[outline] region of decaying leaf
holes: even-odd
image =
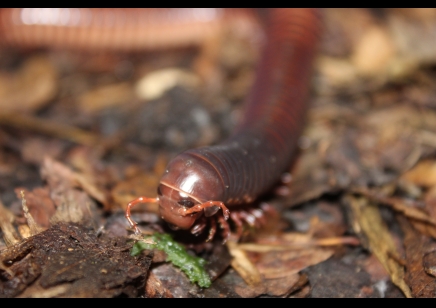
[[[130,101],[134,101],[134,96],[132,86],[128,83],[120,83],[116,84],[105,85],[88,92],[78,98],[78,104],[81,112],[88,113],[96,113],[100,112],[105,109],[114,107],[115,106],[125,104]]]
[[[58,85],[58,73],[48,58],[36,56],[27,60],[19,71],[14,74],[9,74],[4,72],[0,73],[0,108],[1,112],[14,112],[29,113],[37,110],[49,103],[56,93]]]
[[[85,215],[90,216],[90,206],[92,202],[89,195],[84,192],[77,189],[76,187],[80,187],[87,192],[92,193],[99,190],[90,183],[84,183],[84,178],[79,174],[73,171],[65,165],[55,161],[47,157],[44,162],[41,172],[42,176],[47,182],[51,192],[51,198],[59,210],[56,213],[52,218],[52,222],[56,221],[66,221],[81,222]]]
[[[38,187],[33,190],[29,191],[23,188],[17,188],[15,191],[17,198],[23,199],[22,198],[21,192],[25,193],[26,206],[28,209],[29,214],[33,217],[37,224],[44,228],[48,228],[50,225],[50,218],[54,215],[56,211],[56,207],[53,201],[50,196],[50,190],[46,187],[42,188]]]
[[[27,206],[27,200],[26,202],[25,192],[22,190],[20,193],[22,201],[22,204],[23,212],[30,230],[30,235],[35,235],[43,231],[43,228],[40,226],[38,224],[34,219],[32,215],[31,215]]]
[[[0,200],[0,228],[3,234],[3,237],[5,242],[8,247],[17,243],[21,240],[20,237],[15,230],[13,225],[12,223],[14,219],[14,217],[12,213],[6,208],[4,206]]]
[[[400,218],[401,227],[405,235],[404,244],[406,260],[406,272],[405,279],[411,290],[411,294],[415,297],[429,297],[433,298],[435,296],[436,288],[436,282],[434,278],[427,273],[427,268],[433,265],[425,262],[425,256],[435,250],[436,248],[434,241],[424,235],[419,234],[406,219]],[[426,260],[432,262],[428,259]]]
[[[259,272],[257,269],[247,257],[245,253],[239,248],[235,242],[229,241],[227,244],[229,251],[233,258],[232,263],[231,261],[232,266],[246,282],[250,286],[255,287],[261,284],[261,277]]]
[[[412,297],[409,287],[404,280],[405,274],[403,265],[398,262],[400,259],[395,242],[381,218],[378,208],[362,197],[359,198],[351,196],[347,196],[347,200],[353,213],[353,227],[358,234],[362,234],[366,239],[368,244],[368,248],[375,254],[388,272],[394,284],[398,286],[402,290],[406,297]]]

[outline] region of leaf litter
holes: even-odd
[[[435,157],[436,140],[434,32],[436,13],[435,9],[328,9],[324,11],[326,28],[316,63],[308,122],[300,143],[299,153],[290,171],[291,177],[272,194],[262,199],[278,210],[270,225],[258,230],[247,230],[242,240],[222,246],[219,240],[206,243],[183,232],[173,232],[159,219],[155,205],[138,206],[132,215],[145,233],[167,232],[192,255],[206,260],[206,269],[213,282],[208,289],[197,287],[178,269],[165,261],[165,253],[145,251],[135,257],[129,255],[136,238],[128,237],[129,231],[123,212],[126,203],[140,195],[155,197],[157,183],[169,159],[184,149],[218,142],[228,136],[237,121],[242,101],[252,79],[257,47],[247,38],[234,38],[230,32],[213,59],[197,61],[202,53],[190,49],[148,54],[83,56],[63,51],[18,52],[4,49],[0,63],[0,128],[0,297],[393,297],[434,297],[436,218]],[[214,77],[203,85],[205,72]],[[149,92],[153,84],[160,91]]]

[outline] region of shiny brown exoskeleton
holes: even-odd
[[[139,198],[129,203],[126,216],[135,231],[139,232],[135,224],[130,217],[130,208],[139,202],[159,202],[161,217],[172,225],[182,229],[191,229],[191,233],[198,233],[206,226],[203,217],[210,217],[222,209],[224,216],[218,216],[218,220],[224,231],[224,237],[228,237],[230,233],[226,220],[231,216],[239,228],[238,233],[241,233],[241,219],[244,215],[232,215],[228,208],[234,205],[249,204],[272,187],[289,164],[296,147],[304,122],[307,107],[306,99],[312,64],[320,31],[320,13],[314,9],[269,9],[266,18],[266,43],[257,71],[256,79],[252,89],[246,100],[245,112],[241,122],[231,137],[219,145],[188,150],[175,157],[169,164],[160,182],[157,198]],[[213,222],[208,239],[213,237],[217,225]],[[255,219],[258,212],[253,212]]]

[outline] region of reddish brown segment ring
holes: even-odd
[[[143,202],[159,202],[162,218],[176,227],[198,233],[205,228],[204,218],[214,215],[219,209],[223,210],[223,217],[217,217],[226,234],[225,238],[230,234],[226,221],[230,214],[239,225],[238,215],[232,216],[227,207],[251,202],[271,188],[289,164],[301,133],[307,108],[306,99],[312,64],[321,27],[320,11],[313,9],[267,9],[265,16],[265,46],[258,65],[255,82],[245,102],[245,111],[241,121],[232,135],[219,145],[189,150],[178,155],[170,162],[160,182],[157,199],[141,197],[129,203],[125,216],[138,234],[139,230],[130,217],[130,210],[135,204]],[[228,20],[235,17],[253,18],[244,10],[211,10],[199,11],[184,9],[171,11],[159,9],[147,10],[115,9],[52,11],[48,26],[41,12],[19,9],[5,9],[0,11],[0,39],[3,44],[33,47],[37,46],[48,47],[108,49],[128,50],[149,49],[197,43]],[[69,16],[62,26],[57,24],[62,14]],[[216,224],[213,219],[209,240],[215,232]],[[184,42],[177,41],[186,34]]]

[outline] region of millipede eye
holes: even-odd
[[[194,206],[194,202],[190,201],[192,200],[183,199],[179,201],[178,200],[178,204],[179,204],[187,208],[190,208]]]

